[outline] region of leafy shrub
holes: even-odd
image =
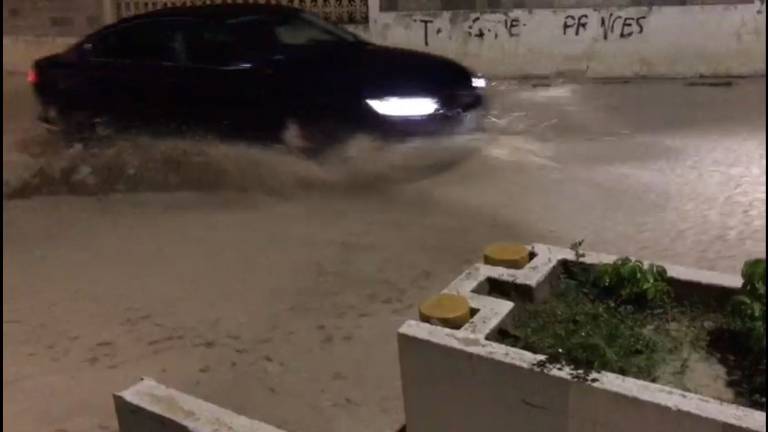
[[[743,293],[732,298],[728,305],[726,317],[726,328],[732,331],[737,339],[738,355],[743,358],[747,368],[741,372],[748,377],[748,384],[747,393],[753,405],[765,409],[766,401],[765,378],[766,356],[766,342],[765,338],[766,322],[765,288],[766,278],[766,259],[754,259],[746,262],[742,267]]]
[[[578,248],[582,245],[578,242],[571,246],[577,257],[577,263],[566,266],[564,286],[573,289],[577,289],[597,299],[609,301],[622,305],[642,309],[657,309],[670,307],[672,299],[672,291],[667,282],[667,272],[663,266],[652,264],[645,265],[642,261],[636,260],[626,257],[619,258],[611,263],[601,264],[596,266],[583,264],[579,262],[584,255]]]
[[[642,261],[622,257],[612,263],[600,265],[597,270],[596,284],[602,295],[612,299],[617,303],[646,308],[656,308],[669,306],[672,299],[672,291],[667,282],[667,272],[663,266],[652,264],[644,265]]]
[[[766,260],[760,259],[747,261],[742,268],[743,290],[728,303],[724,314],[697,303],[674,303],[665,267],[624,257],[607,264],[593,265],[582,262],[585,255],[581,250],[583,240],[571,245],[576,261],[565,264],[560,292],[544,303],[526,305],[509,330],[499,334],[507,345],[547,356],[540,366],[566,364],[576,369],[576,378],[587,377],[591,371],[606,371],[652,381],[661,373],[666,380],[672,363],[682,360],[677,374],[682,374],[687,367],[690,350],[705,350],[707,346],[719,353],[721,361],[729,370],[729,381],[739,399],[751,406],[765,410],[766,402],[765,385],[766,331],[765,308]],[[710,327],[702,326],[702,322],[708,322]]]
[[[765,339],[765,279],[766,261],[761,259],[746,261],[742,269],[743,284],[742,288],[743,294],[734,297],[729,303],[727,315],[729,326],[745,338],[745,347],[755,354],[764,356],[766,344]]]

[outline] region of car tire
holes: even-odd
[[[97,125],[95,117],[85,111],[80,111],[63,109],[56,107],[46,107],[43,114],[44,122],[49,130],[53,132],[60,137],[66,146],[70,147],[76,144],[84,144],[90,141],[97,136]]]
[[[308,157],[316,158],[322,156],[332,149],[339,147],[352,137],[351,129],[337,121],[330,119],[304,119],[297,121],[298,127],[302,140],[305,145],[300,151]]]

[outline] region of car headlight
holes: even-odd
[[[378,99],[367,99],[366,103],[378,113],[387,116],[423,116],[433,114],[439,109],[439,105],[436,99],[425,97],[387,97]]]
[[[471,80],[472,87],[477,88],[485,88],[487,84],[487,82],[485,78],[481,77],[473,77]]]

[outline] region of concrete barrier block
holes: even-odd
[[[124,391],[113,395],[120,432],[284,432],[274,427],[245,417],[162,385],[150,379],[144,379],[135,385]]]

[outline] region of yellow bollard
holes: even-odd
[[[428,299],[421,304],[419,308],[419,316],[421,321],[430,323],[453,329],[458,329],[465,325],[471,318],[470,305],[466,298],[458,295],[450,294],[439,294]]]
[[[488,265],[502,267],[512,269],[521,269],[529,263],[530,252],[527,247],[519,244],[509,243],[496,243],[486,247],[484,253],[484,263]]]

